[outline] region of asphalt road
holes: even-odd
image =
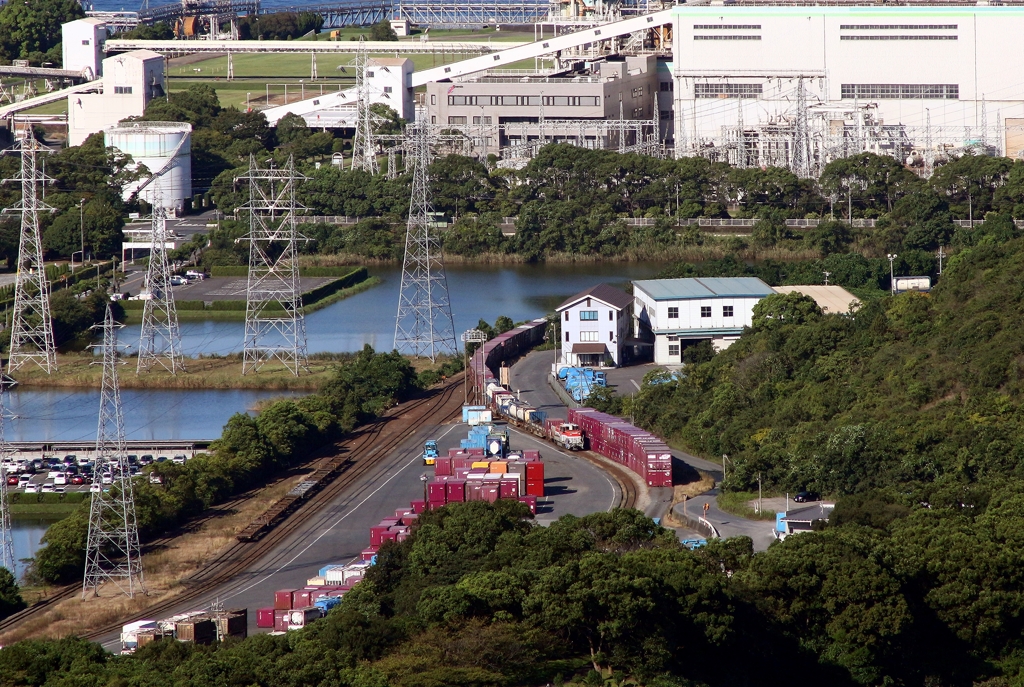
[[[553,360],[554,353],[550,351],[531,352],[514,365],[511,371],[512,390],[520,390],[522,398],[552,416],[565,416],[567,410],[547,382]],[[724,539],[733,536],[750,536],[754,542],[755,550],[764,550],[774,539],[772,521],[750,520],[726,513],[717,507],[718,490],[714,489],[706,494],[689,501],[686,509],[691,516],[699,515],[704,504],[709,503],[707,518],[716,528]],[[711,474],[717,482],[722,480],[722,465],[673,449],[674,471],[678,474],[689,466]],[[671,491],[666,488],[649,490],[649,499],[643,506],[644,513],[651,517],[663,516],[671,500]],[[624,369],[618,372],[618,378],[627,380],[633,378]],[[651,366],[642,366],[644,374],[650,370]],[[631,393],[630,389],[620,389],[618,393]],[[675,510],[681,513],[683,507],[677,506]]]
[[[424,426],[410,436],[404,444],[341,496],[312,517],[301,531],[294,534],[237,578],[206,595],[169,612],[165,616],[209,607],[217,601],[227,608],[247,607],[249,611],[249,634],[267,631],[256,629],[256,608],[273,606],[273,595],[276,590],[301,587],[325,565],[353,561],[369,543],[369,528],[423,495],[422,474],[432,474],[433,468],[422,466],[421,451],[425,439],[436,439],[444,452],[450,447],[457,447],[469,428],[461,424]],[[538,522],[545,524],[567,513],[578,515],[608,510],[619,501],[618,486],[601,470],[568,454],[561,454],[553,445],[513,430],[512,448],[540,450],[545,466],[546,497],[538,501]],[[119,636],[111,635],[100,640],[107,650],[119,651]]]

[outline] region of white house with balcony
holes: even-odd
[[[598,284],[568,299],[555,309],[561,320],[561,364],[568,366],[617,366],[622,364],[624,348],[632,327],[631,307],[634,299],[626,292],[606,284]]]
[[[776,292],[759,278],[683,278],[633,281],[637,338],[654,342],[654,361],[659,364],[681,364],[683,351],[687,344],[710,338],[716,350],[722,350],[738,339],[744,328],[751,325],[753,306],[763,298]]]

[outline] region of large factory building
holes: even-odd
[[[1024,7],[992,6],[833,6],[808,4],[783,6],[716,6],[680,7],[673,9],[674,75],[674,142],[677,156],[720,153],[722,159],[743,164],[787,164],[812,167],[836,156],[870,150],[906,158],[971,147],[981,152],[1019,157],[1024,146],[1024,81],[1017,72],[1020,59],[1019,37],[1024,31]]]

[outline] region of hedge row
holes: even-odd
[[[11,504],[33,504],[37,503],[48,504],[57,504],[61,503],[72,504],[85,502],[90,496],[89,492],[44,493],[36,493],[32,494],[13,491],[9,493],[9,500]]]

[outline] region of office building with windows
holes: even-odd
[[[136,50],[106,58],[102,63],[102,90],[97,93],[74,93],[68,96],[68,139],[71,146],[81,145],[89,136],[109,128],[130,117],[143,115],[147,106],[152,99],[165,96],[164,56],[150,50]]]
[[[763,298],[776,292],[762,280],[755,278],[682,278],[633,281],[634,301],[633,307],[637,339],[654,343],[654,362],[661,364],[681,364],[683,352],[686,346],[701,340],[710,339],[717,350],[725,349],[740,336],[744,327],[751,326],[753,306]]]
[[[451,82],[429,82],[426,87],[427,114],[431,123],[445,125],[465,131],[474,137],[474,148],[484,154],[499,154],[500,149],[527,145],[543,137],[548,142],[571,141],[584,147],[599,149],[619,147],[618,134],[614,129],[587,129],[587,123],[618,119],[652,121],[659,117],[658,96],[659,89],[658,60],[653,54],[574,62],[572,67],[555,73],[545,74],[519,69],[513,74],[495,70],[460,78]],[[635,145],[637,141],[631,128],[624,136],[623,145]]]
[[[567,366],[617,366],[623,364],[623,352],[632,328],[630,309],[634,299],[623,291],[607,284],[598,284],[568,299],[555,309],[560,319],[561,341],[560,363]]]

